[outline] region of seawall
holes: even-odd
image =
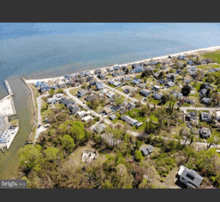
[[[7,90],[9,94],[9,95],[13,96],[13,93],[9,84],[7,80],[4,80]]]
[[[32,100],[32,104],[34,109],[33,115],[34,119],[34,122],[32,127],[31,132],[28,138],[26,143],[28,144],[33,142],[31,141],[32,139],[33,133],[33,129],[37,123],[37,116],[36,112],[37,114],[37,110],[36,108],[34,96],[33,92],[31,88],[27,83],[25,77],[21,76],[23,77],[20,77],[21,79],[28,88],[30,91]]]

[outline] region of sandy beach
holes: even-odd
[[[215,51],[219,49],[220,49],[220,46],[212,46],[212,47],[197,49],[189,51],[182,52],[171,54],[155,57],[145,59],[137,61],[121,64],[114,64],[120,66],[127,66],[135,63],[148,62],[152,60],[162,60],[168,58],[168,56],[174,57],[175,56],[182,55],[186,56],[192,54],[198,54],[202,52],[208,52]],[[34,83],[34,85],[37,81],[44,82],[53,81],[53,82],[58,79],[63,79],[63,76],[59,77],[50,78],[38,79],[26,79],[25,82],[28,83]],[[93,70],[93,71],[97,69],[105,69],[109,67],[100,67],[102,68],[90,69],[88,70]],[[78,73],[75,73],[71,75],[74,75]],[[85,69],[84,71],[86,71]]]

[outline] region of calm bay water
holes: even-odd
[[[124,63],[162,55],[169,54],[201,48],[220,45],[220,37],[219,39],[220,28],[219,23],[60,23],[0,23],[0,99],[8,94],[3,83],[4,79],[8,79],[14,94],[14,101],[20,124],[20,130],[9,150],[2,154],[0,151],[0,178],[13,178],[16,173],[16,168],[18,164],[18,158],[17,153],[18,149],[23,147],[31,129],[31,101],[30,94],[26,87],[18,77],[24,75],[30,78],[42,78],[60,76],[69,73],[116,64]]]

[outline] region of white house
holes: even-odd
[[[93,121],[93,117],[89,115],[87,116],[83,118],[82,117],[82,121],[85,121],[86,122],[90,120],[91,118]]]
[[[84,111],[77,111],[79,112],[75,113],[81,117],[84,117],[87,113]]]

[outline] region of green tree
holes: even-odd
[[[72,137],[68,135],[64,135],[62,139],[61,140],[62,145],[64,149],[66,149],[69,153],[73,152],[73,151],[75,147],[75,145],[74,141]]]
[[[140,162],[140,160],[141,162],[144,158],[142,154],[139,150],[135,150],[135,157],[136,161]]]
[[[44,152],[47,160],[51,162],[52,162],[56,161],[59,157],[58,156],[59,149],[57,148],[52,147],[48,147]]]
[[[51,97],[55,94],[55,90],[51,89],[50,88],[49,93]]]
[[[23,167],[24,168],[28,168],[30,169],[35,167],[39,167],[39,164],[43,163],[43,157],[41,151],[42,147],[39,145],[34,146],[32,145],[25,145],[25,147],[20,149],[18,153],[19,157],[19,165]]]
[[[124,103],[124,98],[123,100],[122,96],[118,96],[120,97],[116,97],[114,101],[117,106],[118,106]]]

